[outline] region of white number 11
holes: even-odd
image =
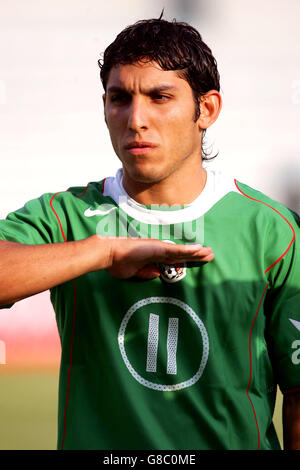
[[[151,313],[149,317],[148,334],[147,353],[146,372],[157,372],[157,357],[159,338],[159,315]],[[178,339],[178,318],[169,318],[168,324],[167,343],[167,374],[177,375],[177,365],[176,358]]]

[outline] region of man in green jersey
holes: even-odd
[[[219,76],[215,59],[197,31],[188,24],[158,20],[141,21],[125,29],[106,50],[100,66],[104,91],[104,112],[113,147],[123,166],[116,175],[84,186],[42,195],[0,221],[0,303],[4,308],[23,298],[50,288],[62,346],[60,376],[58,449],[278,449],[279,445],[272,421],[277,383],[284,394],[283,423],[285,448],[300,449],[300,303],[299,218],[287,208],[235,179],[202,167],[205,154],[202,148],[205,130],[217,119],[221,108]]]

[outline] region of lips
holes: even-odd
[[[157,145],[150,142],[142,141],[133,141],[125,145],[125,149],[129,150],[132,149],[136,149],[151,148],[155,148]]]
[[[157,146],[158,145],[151,143],[153,142],[141,141],[133,141],[128,143],[125,147],[126,150],[132,155],[138,156],[138,155],[142,156],[146,154],[151,153]]]

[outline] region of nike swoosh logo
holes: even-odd
[[[87,217],[91,217],[96,215],[100,215],[103,216],[108,214],[114,210],[118,209],[116,208],[118,207],[111,207],[111,208],[106,210],[96,209],[92,210],[91,208],[86,209],[84,213],[85,216]],[[105,207],[105,205],[102,206]]]
[[[289,319],[294,326],[295,326],[298,331],[300,331],[300,322],[292,319],[291,318]]]

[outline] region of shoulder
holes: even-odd
[[[262,192],[247,185],[237,180],[234,181],[238,191],[237,196],[239,197],[240,213],[239,219],[244,231],[248,231],[250,237],[255,239],[257,244],[259,239],[263,240],[264,251],[265,255],[265,262],[269,269],[281,259],[287,255],[292,256],[294,251],[300,242],[300,220],[297,214],[283,204],[273,199]],[[274,264],[275,259],[277,260]]]
[[[237,189],[237,194],[239,194],[239,202],[250,211],[253,211],[256,216],[261,215],[265,221],[269,221],[270,223],[283,222],[288,226],[291,224],[299,226],[299,216],[285,205],[282,203],[268,196],[262,192],[251,187],[250,186],[235,179],[234,181]]]
[[[225,204],[227,214],[239,215],[244,217],[255,218],[259,216],[272,220],[279,220],[283,217],[293,223],[299,219],[296,214],[282,203],[268,196],[260,190],[240,181],[236,178],[221,171],[209,170],[210,193],[214,195],[215,199]]]
[[[216,191],[221,191],[221,197],[218,197],[219,204],[216,205],[219,208],[218,215],[223,224],[228,224],[241,237],[249,238],[256,243],[264,243],[264,250],[270,251],[273,258],[273,251],[280,253],[288,247],[295,245],[295,240],[299,244],[300,221],[298,215],[282,203],[270,197],[258,189],[254,188],[232,176],[217,171],[214,179]],[[213,216],[217,215],[214,211]]]
[[[65,202],[70,202],[75,205],[80,203],[79,201],[85,202],[89,204],[96,201],[100,203],[106,198],[103,193],[105,181],[106,178],[101,179],[103,180],[89,182],[86,185],[74,186],[69,187],[66,189],[59,190],[54,193],[48,194],[43,195],[42,198],[46,197],[48,200],[50,196],[50,203]]]
[[[246,247],[250,244],[263,256],[264,264],[269,270],[276,265],[276,269],[271,269],[271,274],[275,276],[278,270],[281,266],[280,260],[287,257],[292,260],[296,249],[299,250],[300,238],[300,220],[298,215],[282,203],[268,196],[261,191],[250,186],[242,182],[235,178],[232,178],[231,190],[226,195],[223,199],[222,208],[225,225],[226,221],[232,228],[237,236],[241,239]],[[285,263],[287,267],[290,264]]]

